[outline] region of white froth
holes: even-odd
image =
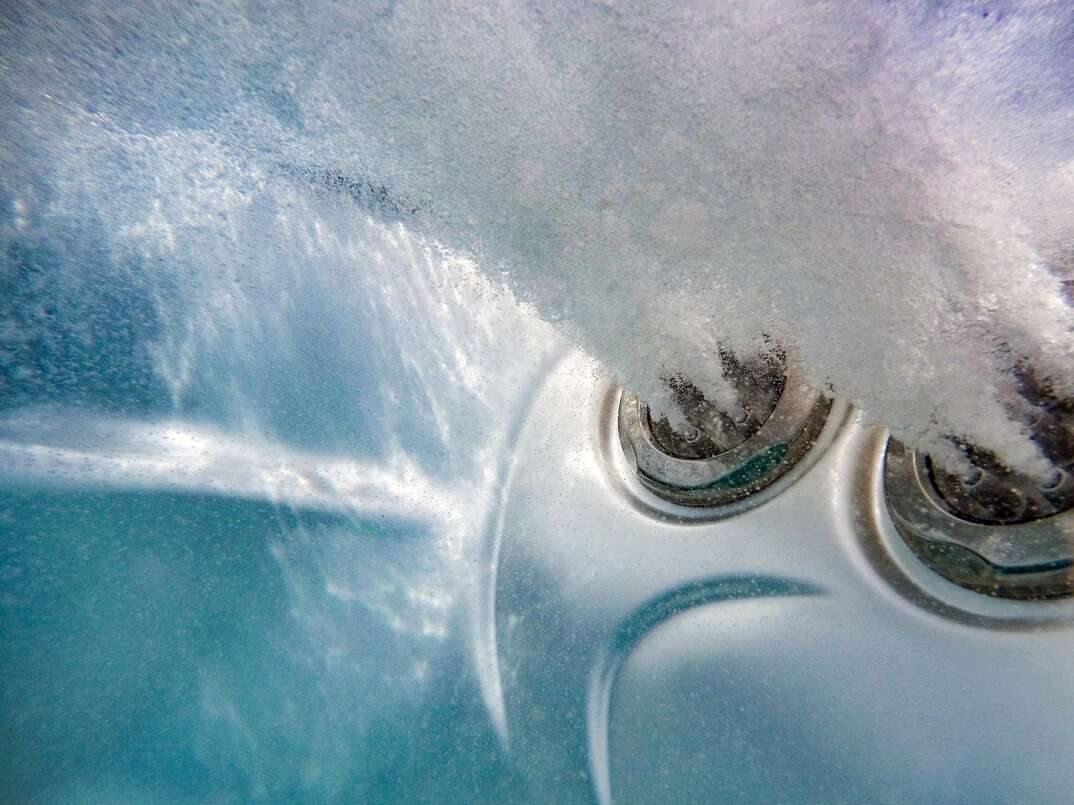
[[[815,383],[831,385],[910,442],[932,446],[944,433],[964,436],[1026,465],[1036,452],[1011,412],[1019,403],[1010,368],[1025,359],[1065,394],[1074,391],[1074,317],[1061,285],[1074,271],[1074,7],[1068,2],[819,2],[728,2],[387,4],[215,4],[212,10],[149,5],[129,12],[87,2],[78,11],[12,3],[5,12],[3,180],[10,198],[77,215],[85,192],[115,202],[102,224],[129,241],[166,242],[170,226],[203,227],[230,245],[216,253],[209,236],[197,241],[202,263],[260,253],[257,227],[234,228],[251,177],[327,170],[382,185],[395,195],[380,210],[406,215],[454,248],[464,249],[635,389],[657,400],[662,375],[682,371],[711,393],[721,394],[717,346],[755,349],[766,334],[784,346]],[[185,202],[145,212],[146,183],[163,181]],[[191,221],[191,196],[212,185],[214,202]],[[205,164],[206,153],[229,155],[222,166]],[[146,142],[156,149],[147,171]]]

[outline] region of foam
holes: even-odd
[[[1026,359],[1062,393],[1074,392],[1074,317],[1064,293],[1074,246],[1074,10],[1068,2],[838,3],[768,0],[754,3],[474,3],[463,9],[437,4],[219,3],[210,8],[5,5],[2,174],[7,195],[48,224],[48,216],[98,216],[114,241],[156,244],[175,224],[216,234],[232,246],[220,252],[204,237],[189,258],[204,268],[258,254],[258,229],[233,230],[230,210],[272,190],[269,177],[330,171],[384,191],[380,215],[401,216],[452,247],[463,250],[641,394],[659,399],[661,375],[682,371],[709,393],[722,394],[716,348],[757,349],[764,334],[782,344],[816,384],[829,384],[909,442],[932,447],[943,434],[956,434],[997,450],[1014,463],[1031,465],[1036,452],[1019,421],[1013,365]],[[146,211],[163,182],[181,203]],[[223,208],[198,208],[195,190],[209,186]],[[216,169],[203,165],[207,146],[226,157]]]

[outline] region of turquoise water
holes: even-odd
[[[0,769],[5,801],[65,802],[294,801],[497,801],[519,789],[485,716],[477,685],[458,639],[431,642],[391,626],[365,605],[324,594],[324,566],[342,564],[356,586],[395,585],[381,596],[404,617],[411,605],[399,577],[421,563],[426,533],[398,522],[358,522],[257,503],[187,494],[7,490],[0,498],[0,522],[5,523],[0,582],[4,617],[3,758]],[[442,628],[456,635],[463,624],[446,612]],[[417,662],[423,665],[421,685],[413,675]]]
[[[849,425],[809,478],[751,514],[705,524],[631,500],[607,427],[608,375],[658,394],[669,371],[720,387],[713,359],[727,344],[752,348],[764,332],[801,357],[804,370],[909,437],[962,431],[1009,442],[1010,363],[1029,353],[1070,387],[1070,232],[1071,11],[1063,4],[861,3],[850,10],[811,3],[426,5],[394,3],[9,3],[0,5],[0,801],[44,803],[241,802],[515,802],[694,801],[713,790],[730,799],[806,801],[1069,801],[1073,714],[1068,703],[1069,605],[1056,602],[1047,618],[957,598],[943,607],[906,602],[856,542],[875,525],[844,497],[869,485],[864,427]],[[753,579],[765,590],[823,590],[808,601],[720,602]]]
[[[154,260],[100,243],[100,222],[82,219],[35,229],[6,221],[1,279],[4,331],[0,417],[0,603],[4,643],[0,658],[0,800],[41,802],[429,801],[474,802],[516,799],[525,791],[488,712],[478,584],[513,416],[556,339],[507,295],[495,293],[470,265],[415,237],[399,224],[372,218],[352,197],[299,178],[279,185],[285,203],[302,206],[301,229],[332,228],[317,241],[284,231],[264,248],[276,258],[222,268],[195,249],[197,260]]]

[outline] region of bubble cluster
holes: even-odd
[[[1026,432],[1031,416],[1012,370],[1028,364],[1056,396],[1074,392],[1074,214],[1074,8],[1067,2],[821,2],[766,0],[748,3],[619,2],[335,3],[96,4],[7,3],[2,11],[0,161],[8,231],[34,219],[46,229],[57,216],[95,218],[108,240],[135,244],[177,228],[215,233],[235,247],[219,251],[203,236],[190,258],[206,276],[259,253],[259,231],[233,229],[234,204],[255,203],[280,175],[341,188],[379,217],[402,218],[453,248],[464,250],[636,391],[660,404],[662,377],[683,376],[714,398],[721,394],[720,348],[749,352],[777,342],[816,384],[828,384],[909,443],[928,447],[953,434],[1028,467],[1038,455]],[[164,183],[174,203],[149,208]],[[206,185],[223,207],[197,203]]]

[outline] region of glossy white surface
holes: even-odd
[[[511,753],[546,791],[609,802],[762,801],[1012,801],[1065,802],[1074,788],[1074,698],[1069,693],[1074,644],[1071,602],[1021,603],[988,599],[936,578],[898,545],[883,505],[878,473],[885,436],[845,419],[827,444],[817,444],[812,466],[759,505],[722,519],[699,520],[699,514],[643,495],[609,437],[609,390],[583,358],[572,355],[549,378],[517,445],[519,462],[506,495],[496,588],[496,632]]]

